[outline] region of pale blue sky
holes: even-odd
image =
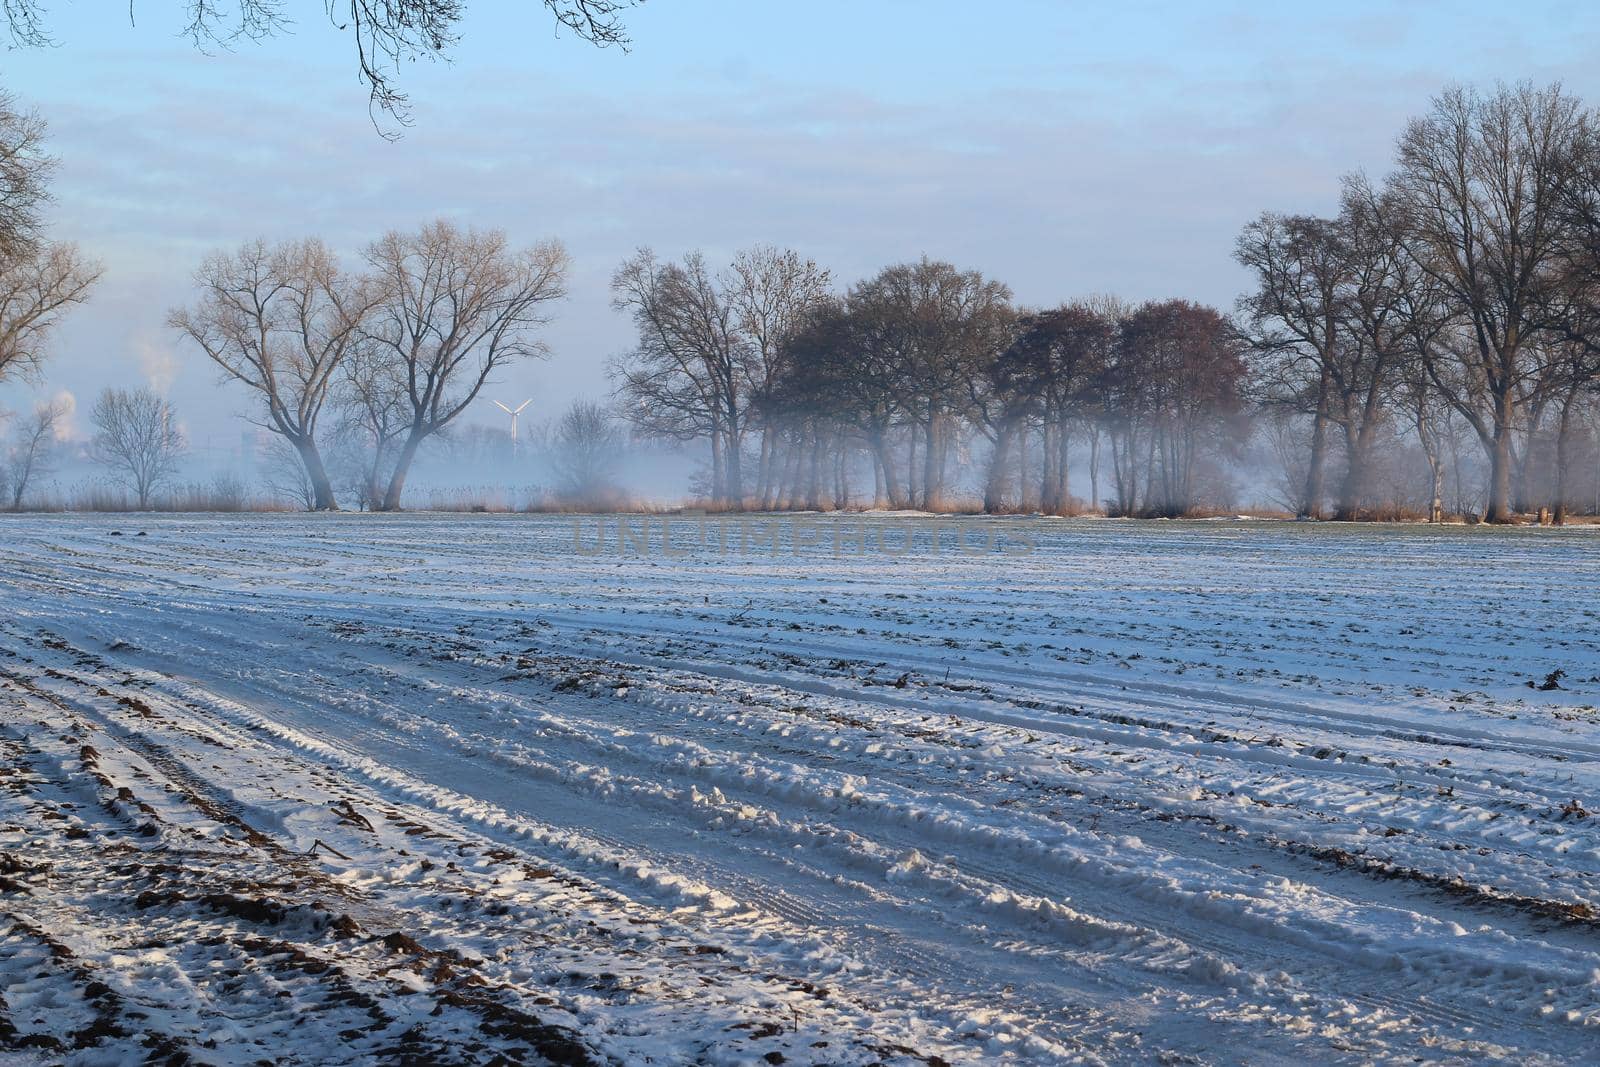
[[[296,0],[304,22],[292,36],[210,57],[175,39],[177,0],[136,0],[136,29],[114,3],[56,4],[56,49],[6,53],[2,83],[46,113],[61,160],[55,227],[109,266],[99,294],[63,328],[43,391],[68,389],[85,400],[104,383],[167,382],[196,443],[236,441],[240,392],[217,392],[213,370],[162,327],[167,307],[186,298],[188,273],[205,251],[251,238],[321,234],[352,257],[372,235],[442,214],[528,240],[559,235],[575,255],[572,294],[549,333],[555,358],[511,372],[491,393],[550,413],[575,395],[605,392],[604,360],[628,345],[628,323],[609,308],[608,277],[618,261],[641,243],[672,257],[699,246],[715,261],[752,242],[791,244],[833,269],[841,283],[924,252],[996,275],[1035,305],[1104,290],[1134,298],[1184,296],[1230,307],[1244,280],[1228,256],[1238,227],[1262,209],[1328,211],[1345,170],[1383,171],[1400,125],[1448,81],[1559,80],[1599,104],[1600,14],[1580,3],[1343,3],[1315,11],[1265,3],[958,3],[941,0],[653,0],[630,15],[633,52],[603,52],[560,38],[535,4],[474,1],[452,64],[417,64],[406,73],[416,125],[396,144],[372,132],[346,37],[327,28],[319,0]],[[20,407],[28,390],[5,386],[0,405]]]

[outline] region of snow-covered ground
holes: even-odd
[[[0,521],[0,1046],[22,1062],[357,1062],[762,1063],[1594,1061],[1600,1033],[1600,531],[1308,527],[1284,523],[941,522],[970,540],[898,549],[902,520],[849,518],[789,527],[779,544],[641,551],[565,518],[404,516],[44,517]]]

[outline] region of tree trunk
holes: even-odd
[[[1157,500],[1156,461],[1158,443],[1158,431],[1153,428],[1148,437],[1144,466],[1144,512],[1152,514],[1164,514],[1170,510],[1170,497],[1166,500]]]
[[[1565,525],[1568,515],[1568,492],[1570,449],[1571,412],[1575,395],[1570,391],[1564,400],[1559,419],[1556,447],[1554,502],[1553,521],[1555,525]]]
[[[1303,496],[1297,517],[1317,519],[1321,517],[1325,485],[1329,392],[1329,376],[1325,368],[1319,384],[1318,405],[1314,415],[1310,454]]]
[[[793,453],[793,443],[786,437],[775,443],[773,503],[774,510],[786,510],[789,505],[789,500],[792,490],[791,470]]]
[[[773,430],[769,427],[764,427],[761,434],[761,443],[758,492],[761,511],[772,510],[774,496],[773,473],[775,443]]]
[[[909,506],[899,481],[899,473],[886,431],[879,430],[871,433],[869,443],[874,455],[876,468],[881,482],[880,501],[886,500],[888,506],[899,510]]]
[[[850,491],[847,453],[841,442],[835,453],[835,485],[833,505],[836,510],[846,510],[850,505]]]
[[[1502,524],[1514,522],[1515,516],[1511,506],[1513,457],[1511,450],[1511,429],[1508,422],[1496,427],[1489,453],[1491,466],[1488,501],[1484,521],[1489,523]]]
[[[1341,484],[1335,515],[1336,521],[1355,521],[1360,518],[1367,495],[1367,483],[1371,464],[1372,424],[1369,422],[1353,434],[1347,432],[1346,443],[1347,462],[1345,475]]]
[[[937,416],[930,413],[926,426],[926,439],[924,455],[923,494],[923,506],[926,511],[938,511],[942,506],[942,486],[940,478],[940,466],[943,449],[943,443]]]
[[[1064,422],[1058,426],[1057,435],[1056,479],[1055,492],[1057,500],[1057,515],[1067,515],[1072,510],[1070,488],[1070,437],[1067,426]]]
[[[1538,457],[1540,432],[1545,405],[1541,403],[1530,404],[1526,412],[1524,448],[1520,457],[1516,455],[1513,441],[1512,460],[1512,493],[1511,498],[1514,512],[1521,514],[1536,510],[1536,494],[1531,472]]]
[[[726,482],[721,431],[712,431],[710,442],[712,453],[712,478],[710,495],[713,502],[719,504],[724,502],[726,498]]]
[[[1099,425],[1090,424],[1090,447],[1089,470],[1091,485],[1091,493],[1090,506],[1091,511],[1098,512],[1100,507],[1099,478],[1101,435]]]
[[[1139,492],[1138,454],[1139,448],[1137,428],[1130,425],[1119,432],[1112,432],[1110,436],[1114,481],[1116,486],[1118,514],[1124,517],[1136,517],[1143,504]]]
[[[1433,524],[1440,524],[1443,520],[1442,495],[1444,486],[1444,471],[1442,458],[1435,453],[1429,457],[1432,479],[1429,520]]]
[[[1334,515],[1335,521],[1352,522],[1360,517],[1361,509],[1360,502],[1364,494],[1365,468],[1365,457],[1353,452],[1349,458],[1344,479],[1341,484]]]
[[[908,447],[907,491],[908,506],[914,508],[923,504],[925,499],[925,489],[919,481],[918,446],[918,426],[913,423],[907,427]]]
[[[1468,512],[1465,499],[1459,441],[1458,435],[1452,426],[1447,439],[1450,447],[1451,461],[1452,484],[1455,506],[1454,510],[1457,514],[1464,515]]]
[[[1054,467],[1057,457],[1057,450],[1055,445],[1056,427],[1048,415],[1041,428],[1041,457],[1039,483],[1039,509],[1042,514],[1053,515],[1057,513],[1059,504],[1056,493],[1056,481]]]
[[[774,441],[772,496],[771,506],[773,510],[782,510],[786,507],[789,481],[788,470],[790,455],[790,447],[786,440],[781,436]]]
[[[395,467],[384,495],[381,511],[399,511],[403,491],[410,467],[426,434],[415,427],[408,436],[396,459]]]
[[[727,436],[724,461],[726,483],[725,490],[725,503],[736,511],[744,507],[744,496],[742,466],[742,432],[730,431]]]
[[[822,448],[821,435],[814,432],[811,436],[806,504],[807,510],[817,511],[821,509],[821,458]]]
[[[986,513],[995,514],[1005,510],[1005,493],[1009,463],[1015,431],[1015,421],[1011,419],[1002,419],[996,428],[996,436],[990,459],[985,485],[983,506]]]
[[[1022,422],[1018,436],[1018,468],[1019,472],[1018,483],[1019,490],[1018,507],[1021,512],[1026,513],[1030,511],[1029,478],[1029,442],[1032,430],[1025,418]]]
[[[335,511],[339,510],[326,468],[314,439],[309,437],[291,440],[298,453],[313,488],[313,509],[319,511]]]
[[[1430,470],[1430,493],[1429,524],[1442,523],[1443,459],[1439,449],[1439,442],[1432,430],[1431,421],[1428,416],[1425,395],[1420,393],[1415,418],[1419,440]]]
[[[794,436],[790,451],[788,486],[786,497],[786,506],[790,509],[798,509],[804,506],[804,477],[807,452],[804,433],[798,430]]]

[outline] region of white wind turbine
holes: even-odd
[[[496,400],[492,402],[511,416],[511,445],[513,456],[517,451],[517,432],[518,416],[531,402],[531,398],[514,409]]]

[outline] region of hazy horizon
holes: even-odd
[[[0,386],[0,408],[21,410],[37,396],[71,392],[82,414],[100,387],[151,382],[168,391],[196,449],[237,444],[249,398],[235,385],[219,393],[215,369],[162,325],[168,309],[190,297],[189,275],[204,253],[252,239],[322,235],[352,263],[370,238],[438,216],[507,231],[517,243],[559,236],[573,255],[569,292],[547,334],[553,358],[513,368],[487,389],[467,421],[500,427],[491,399],[534,400],[525,420],[549,418],[573,398],[607,395],[606,360],[630,346],[630,322],[610,307],[609,276],[620,260],[642,244],[672,258],[699,247],[714,264],[756,242],[792,246],[831,269],[841,288],[885,264],[930,254],[1006,281],[1023,304],[1046,305],[1096,291],[1137,299],[1182,296],[1229,309],[1247,279],[1229,256],[1238,228],[1262,210],[1329,212],[1344,172],[1384,172],[1400,125],[1446,83],[1562,79],[1579,97],[1596,98],[1594,19],[1575,4],[1542,4],[1538,20],[1475,5],[1426,5],[1401,15],[1364,3],[1331,15],[1229,6],[1207,13],[1155,3],[1087,15],[1050,3],[1013,4],[1004,23],[953,4],[750,6],[709,2],[651,3],[628,13],[632,52],[598,51],[567,35],[555,39],[542,12],[472,7],[452,62],[414,65],[403,73],[415,123],[394,143],[374,132],[348,41],[313,4],[294,34],[208,56],[175,37],[177,11],[151,3],[126,12],[52,11],[57,48],[10,51],[4,84],[51,122],[50,148],[60,160],[51,230],[107,265],[93,300],[66,318],[41,382]]]

